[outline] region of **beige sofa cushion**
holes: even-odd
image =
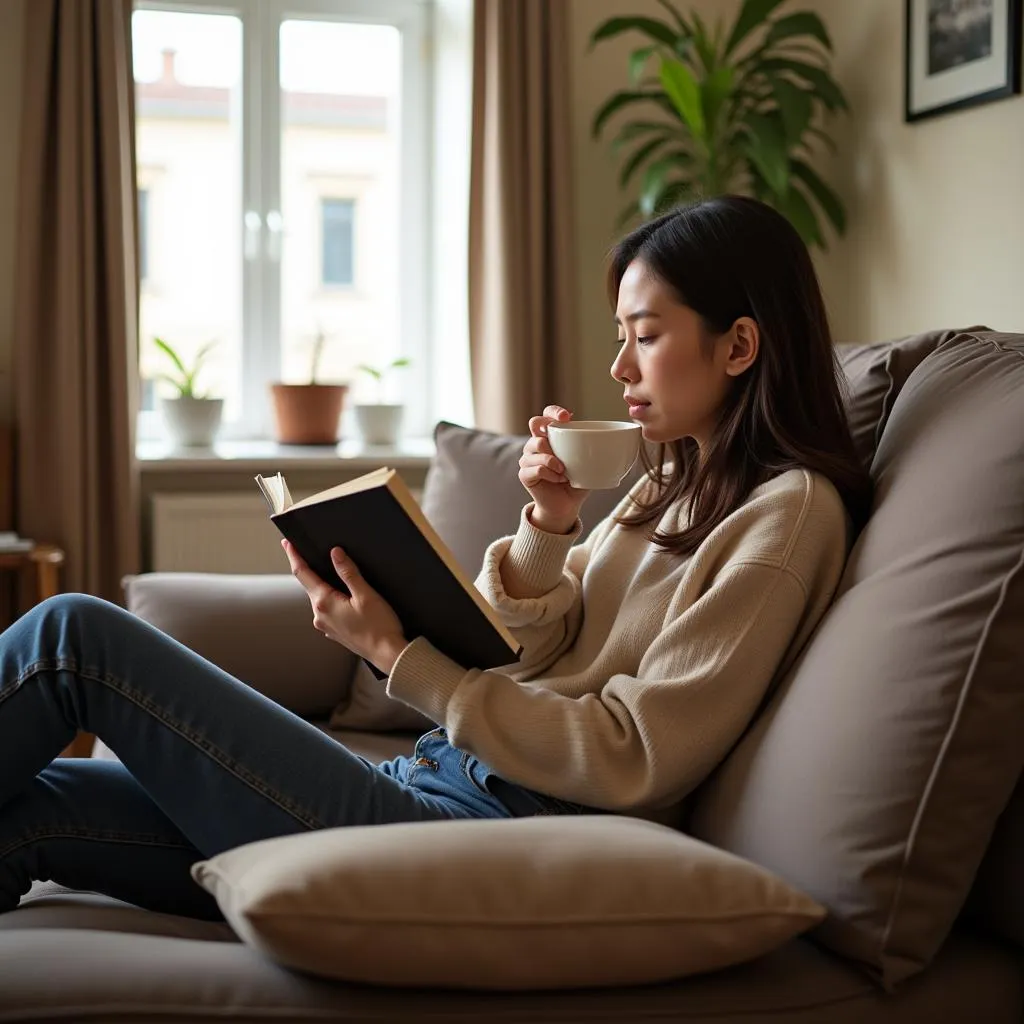
[[[270,575],[243,575],[167,572],[127,576],[123,581],[126,608],[224,670],[302,717],[325,717],[346,695],[358,659],[339,644],[326,641],[312,626],[312,613],[307,593],[293,576],[286,573]]]
[[[888,987],[921,970],[936,953],[962,906],[997,819],[1021,773],[1024,746],[1024,335],[962,334],[941,344],[913,371],[892,407],[872,465],[877,488],[873,515],[856,543],[831,610],[762,715],[695,798],[690,825],[695,835],[775,870],[828,907],[829,917],[814,935],[836,951],[871,966]]]
[[[216,897],[223,913],[243,940],[286,966],[338,979],[389,985],[513,990],[633,984],[674,978],[742,962],[767,952],[820,921],[824,913],[816,903],[764,869],[657,824],[629,817],[597,816],[451,821],[332,829],[252,843],[193,865],[193,876]]]

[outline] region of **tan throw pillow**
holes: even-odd
[[[331,978],[382,985],[515,990],[650,983],[712,970],[763,955],[819,922],[825,914],[817,903],[760,867],[660,825],[633,818],[598,816],[450,821],[330,829],[247,844],[192,866],[193,877],[215,896],[229,923],[246,943],[284,965]]]

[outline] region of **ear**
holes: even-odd
[[[751,317],[741,317],[736,320],[728,333],[729,341],[725,367],[727,375],[738,376],[747,370],[756,360],[759,350],[760,334],[758,324]]]

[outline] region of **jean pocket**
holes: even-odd
[[[476,790],[482,794],[492,798],[490,790],[486,788],[484,781],[478,780],[474,772],[474,768],[478,767],[482,769],[483,765],[474,757],[467,752],[462,752],[460,762],[460,771]]]

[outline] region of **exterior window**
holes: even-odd
[[[432,324],[429,298],[435,283],[433,225],[429,194],[430,141],[433,132],[428,37],[431,3],[416,0],[136,0],[132,23],[136,113],[141,277],[150,281],[140,295],[140,370],[145,401],[137,436],[160,437],[159,417],[148,410],[169,386],[160,378],[169,368],[153,337],[167,339],[187,363],[214,341],[197,382],[203,392],[225,398],[223,438],[263,438],[273,435],[269,383],[309,381],[317,336],[323,336],[317,380],[369,386],[359,364],[384,364],[401,355],[412,360],[403,380],[418,403],[407,414],[407,432],[426,436],[436,416],[430,385]],[[159,231],[151,231],[151,191],[159,178]]]
[[[322,259],[322,282],[325,286],[342,285],[351,285],[354,280],[353,266],[354,226],[354,201],[347,199],[322,199],[321,204]]]

